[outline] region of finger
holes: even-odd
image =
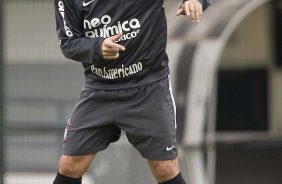
[[[102,53],[104,56],[104,53],[110,53],[114,54],[118,53],[118,51],[113,49],[102,49]]]
[[[117,54],[118,53],[108,52],[103,52],[103,56],[105,57],[106,56],[116,56]]]
[[[182,15],[183,11],[184,12],[182,8],[181,8],[177,10],[176,15],[178,16]]]
[[[203,7],[201,3],[199,3],[200,13],[200,17],[204,16],[203,15]]]
[[[117,41],[122,37],[123,33],[120,33],[111,37],[108,38],[110,39],[114,42]]]
[[[201,19],[200,15],[201,13],[199,4],[201,3],[198,2],[196,3],[195,4],[195,14],[196,18],[195,16],[197,22],[200,22],[200,17]]]
[[[119,50],[115,48],[107,47],[103,47],[102,52],[106,52],[113,53],[115,54],[119,52]]]
[[[125,47],[119,44],[112,42],[106,42],[105,45],[105,47],[112,48],[112,49],[116,49],[118,51],[116,52],[123,51],[125,50]]]
[[[193,23],[196,19],[195,10],[195,1],[190,0],[192,1],[189,3],[189,10],[191,17]]]
[[[183,6],[184,6],[184,10],[187,16],[190,16],[190,11],[189,7],[190,1],[186,1]]]
[[[119,53],[115,54],[117,55],[111,56],[104,56],[104,59],[107,60],[113,60],[119,58]]]

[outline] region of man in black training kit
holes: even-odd
[[[150,168],[158,183],[171,184],[186,184],[180,172],[177,157],[175,109],[174,101],[171,92],[168,77],[169,71],[166,51],[167,33],[167,26],[164,8],[164,0],[55,0],[55,11],[57,30],[61,49],[65,57],[82,63],[85,70],[85,83],[83,88],[65,129],[63,149],[59,164],[59,170],[53,184],[80,184],[83,175],[98,152],[107,148],[109,144],[118,140],[123,129],[130,143],[138,150],[143,157],[147,159]],[[186,15],[194,22],[199,22],[203,12],[210,4],[210,0],[188,0],[183,2],[176,15]]]

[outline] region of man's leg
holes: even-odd
[[[81,179],[83,175],[89,167],[96,154],[90,154],[92,155],[78,156],[70,156],[62,155],[60,159],[59,166],[59,171],[53,183],[54,184],[81,184]]]
[[[186,184],[186,183],[182,176],[180,172],[178,161],[177,159],[173,160],[148,160],[149,165],[152,172],[158,183],[167,184]]]

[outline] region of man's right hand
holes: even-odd
[[[117,34],[119,35],[115,35],[104,40],[101,47],[103,57],[107,60],[113,60],[119,58],[119,52],[124,51],[125,51],[125,47],[119,44],[115,43],[117,41],[122,37],[122,33]]]

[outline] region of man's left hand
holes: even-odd
[[[200,22],[200,20],[202,16],[203,12],[203,8],[201,3],[197,0],[188,0],[184,2],[180,8],[176,13],[177,17],[178,16],[185,14],[189,17],[191,18],[192,22]]]

